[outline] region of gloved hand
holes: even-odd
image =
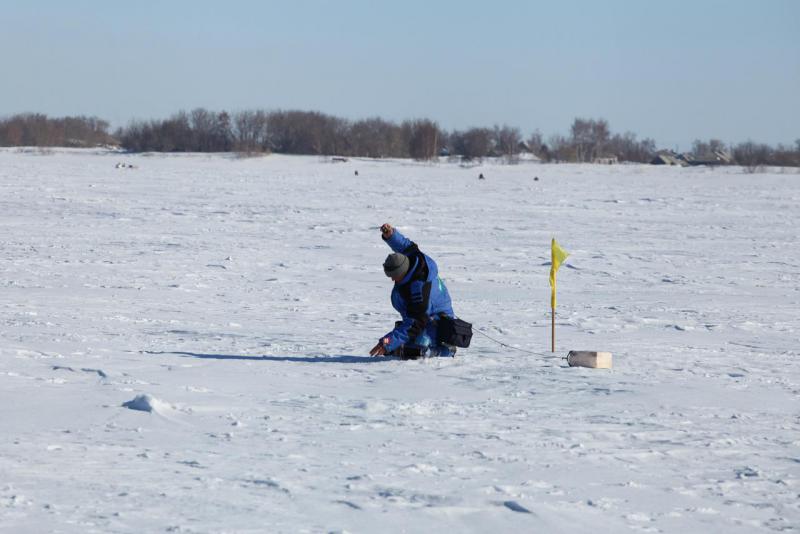
[[[393,235],[394,231],[393,227],[388,223],[384,223],[380,228],[382,235],[383,239],[388,239]]]
[[[370,350],[370,356],[383,356],[387,354],[386,348],[386,344],[389,342],[389,338],[383,338]]]

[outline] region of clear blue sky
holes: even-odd
[[[340,0],[228,1],[3,0],[1,12],[0,115],[33,110],[51,115],[84,114],[101,116],[119,127],[133,118],[163,118],[178,110],[199,107],[232,111],[251,108],[319,110],[353,119],[374,116],[397,120],[428,116],[447,129],[508,123],[528,133],[538,128],[545,136],[567,132],[574,117],[607,118],[613,132],[633,131],[640,137],[653,137],[659,146],[688,148],[693,138],[792,143],[800,136],[800,0],[705,0],[656,2],[643,0],[559,1]]]

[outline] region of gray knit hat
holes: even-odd
[[[387,276],[391,278],[396,278],[403,277],[407,272],[409,268],[409,260],[407,256],[399,253],[393,253],[388,255],[383,265],[384,271]]]

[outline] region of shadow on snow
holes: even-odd
[[[308,363],[376,363],[381,361],[394,360],[399,360],[399,358],[393,357],[380,357],[341,355],[329,356],[270,356],[264,355],[260,356],[240,355],[212,354],[198,353],[183,351],[141,351],[142,353],[154,355],[164,355],[168,354],[201,359],[232,360],[257,361],[291,362]]]

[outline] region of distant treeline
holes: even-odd
[[[165,120],[135,121],[115,134],[123,147],[133,151],[157,151],[268,152],[299,154],[428,159],[442,155],[459,156],[469,160],[495,157],[518,158],[521,153],[531,153],[546,161],[591,161],[610,152],[623,161],[648,162],[656,152],[655,142],[650,139],[639,141],[633,133],[611,135],[607,121],[575,119],[570,137],[555,136],[547,143],[538,131],[525,138],[519,128],[508,126],[478,127],[461,130],[446,131],[430,119],[409,120],[400,123],[374,118],[353,121],[318,112],[296,111],[241,111],[233,114],[197,109],[190,112],[180,112]]]
[[[144,121],[136,120],[110,135],[108,122],[94,117],[49,118],[42,114],[19,114],[0,120],[0,146],[67,146],[82,147],[114,144],[133,152],[211,152],[270,153],[350,156],[378,158],[413,158],[423,160],[445,155],[470,160],[494,157],[515,161],[523,154],[532,154],[546,162],[591,162],[600,160],[650,162],[659,152],[654,141],[648,138],[639,140],[634,133],[612,133],[607,120],[575,118],[567,135],[553,135],[546,141],[538,131],[525,137],[519,128],[506,125],[447,131],[428,118],[395,122],[377,118],[350,120],[318,112],[294,110],[284,111],[247,110],[231,113],[198,108],[189,112],[181,111],[166,119]],[[699,160],[724,153],[725,157],[716,159],[752,167],[761,165],[800,166],[800,139],[792,146],[759,144],[751,141],[729,146],[712,138],[707,141],[696,140],[689,154]]]
[[[116,133],[122,147],[132,151],[199,152],[221,152],[270,153],[380,157],[394,157],[430,159],[438,155],[442,141],[440,129],[434,122],[426,119],[409,121],[397,124],[377,118],[357,121],[350,121],[318,112],[296,111],[242,111],[234,113],[208,111],[202,108],[187,112],[180,112],[165,120],[134,121]]]
[[[0,146],[28,146],[51,147],[59,146],[70,147],[93,147],[101,145],[115,144],[116,140],[108,133],[109,123],[99,118],[79,116],[75,117],[50,118],[43,114],[35,113],[26,113],[0,119]]]

